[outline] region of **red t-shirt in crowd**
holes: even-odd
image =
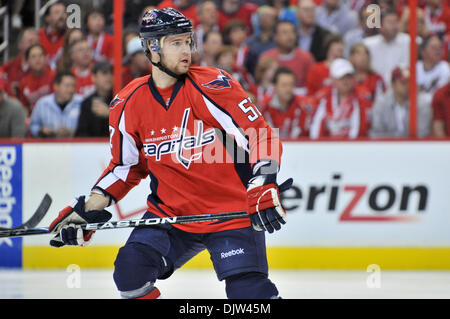
[[[22,62],[23,56],[20,52],[17,57],[5,63],[2,67],[4,73],[6,74],[9,87],[12,89],[13,95],[18,96],[19,92],[18,93],[18,88],[21,80],[25,77],[29,70],[28,64],[23,65]]]
[[[114,47],[114,36],[104,32],[100,34],[98,39],[96,40],[90,35],[87,36],[87,42],[91,45],[93,52],[93,57],[95,61],[105,60],[113,61]]]
[[[65,32],[57,33],[50,33],[47,28],[40,28],[38,32],[40,44],[45,49],[46,53],[47,61],[52,69],[56,69],[57,63],[62,53],[64,42],[65,36]]]
[[[310,68],[315,62],[314,57],[309,52],[296,48],[292,52],[288,54],[281,54],[278,48],[274,48],[267,51],[261,55],[261,59],[268,57],[274,58],[278,61],[279,65],[287,67],[291,69],[295,73],[296,77],[296,87],[300,88],[306,86],[306,79],[308,72]]]
[[[53,92],[53,81],[56,73],[47,66],[45,72],[38,76],[34,75],[31,71],[24,77],[20,83],[19,88],[19,98],[22,103],[31,113],[36,103],[40,98]]]
[[[288,138],[309,137],[309,130],[314,110],[314,100],[310,97],[295,95],[286,110],[282,110],[279,105],[277,94],[272,94],[265,98],[262,103],[262,112],[265,119],[270,126],[278,130],[277,134],[278,134],[280,138]]]
[[[450,83],[449,83],[436,91],[433,97],[432,103],[433,113],[433,121],[444,121],[444,128],[447,136],[450,136]]]
[[[253,84],[249,86],[249,93],[250,93],[255,97],[256,101],[256,105],[262,108],[262,106],[266,97],[272,94],[273,94],[273,87],[265,88],[261,85],[256,85],[258,84],[254,83]]]
[[[440,8],[432,14],[429,7],[425,6],[424,10],[425,14],[425,18],[427,26],[430,32],[440,35],[444,34],[450,30],[450,9],[447,5],[443,4],[441,8]]]
[[[313,95],[321,89],[328,86],[332,84],[330,76],[329,67],[327,63],[325,61],[319,62],[312,65],[308,72],[306,81],[307,95]]]
[[[85,96],[89,95],[95,91],[95,85],[92,78],[92,73],[90,69],[83,71],[78,70],[76,67],[73,67],[71,71],[75,75],[76,81],[76,87],[75,91],[79,94]]]
[[[369,73],[363,80],[357,81],[356,80],[357,85],[362,86],[368,89],[370,93],[370,101],[373,103],[375,99],[377,92],[382,92],[383,94],[386,90],[386,86],[382,77],[378,74],[374,72],[369,72]]]
[[[253,32],[251,18],[253,14],[260,8],[256,5],[248,2],[244,2],[237,11],[233,14],[228,14],[224,12],[219,8],[218,13],[218,20],[219,30],[223,31],[228,22],[232,20],[241,20],[245,24],[247,28],[247,32],[250,34]]]

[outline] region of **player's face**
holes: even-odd
[[[184,74],[188,72],[190,67],[192,58],[191,53],[192,38],[190,33],[186,33],[184,34],[168,36],[163,40],[162,51],[162,61],[165,66],[170,70],[178,74]]]

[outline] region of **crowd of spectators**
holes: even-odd
[[[26,6],[26,0],[20,0],[12,8],[12,32],[17,33],[16,57],[0,66],[0,138],[16,137],[59,138],[108,136],[108,106],[113,96],[114,45],[122,45],[124,50],[122,85],[151,72],[151,65],[142,49],[139,37],[139,20],[145,11],[155,8],[172,7],[180,11],[194,22],[197,49],[193,57],[193,64],[220,68],[230,73],[243,87],[271,126],[278,129],[280,137],[294,139],[302,137],[314,139],[325,137],[345,138],[374,137],[410,137],[409,123],[410,87],[410,60],[409,9],[407,0],[256,0],[251,2],[239,0],[165,0],[161,1],[125,0],[123,43],[114,43],[112,1],[98,0],[90,2],[80,1],[83,22],[80,28],[68,28],[66,2],[59,1],[47,7],[43,19],[43,26],[38,30],[23,23],[28,20],[21,14],[20,5]],[[417,137],[450,137],[450,69],[449,65],[450,43],[450,0],[418,0],[417,17],[417,34],[418,54],[416,66],[417,94]]]

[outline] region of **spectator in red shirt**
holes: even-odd
[[[310,129],[310,137],[314,139],[321,137],[331,137],[350,138],[352,139],[367,135],[367,123],[365,111],[369,103],[368,96],[368,91],[362,87],[355,86],[354,79],[354,69],[352,65],[348,60],[342,59],[335,59],[330,67],[330,74],[333,79],[333,85],[319,91],[315,97],[316,108]]]
[[[105,59],[112,61],[113,59],[114,45],[114,41],[113,36],[105,32],[104,33],[105,23],[105,18],[102,12],[97,10],[89,12],[86,25],[88,30],[87,39],[93,50],[93,58],[95,62]]]
[[[65,3],[58,1],[47,8],[44,15],[44,19],[46,26],[38,30],[40,40],[40,44],[44,47],[47,55],[47,61],[52,69],[56,69],[58,61],[61,56],[64,42],[64,38],[66,30],[66,22],[67,16]]]
[[[277,47],[269,50],[262,54],[261,58],[266,57],[271,57],[276,59],[280,65],[290,68],[296,74],[296,91],[305,93],[306,79],[308,71],[315,61],[311,53],[302,50],[297,47],[297,37],[295,25],[287,21],[281,21],[277,23],[274,37]]]
[[[384,93],[386,90],[386,86],[382,77],[371,69],[370,64],[371,66],[370,52],[366,46],[362,43],[353,45],[350,49],[350,54],[349,59],[355,69],[355,80],[357,84],[366,87],[370,92],[370,101],[373,103],[378,95]]]
[[[450,83],[447,84],[436,91],[433,97],[432,104],[433,113],[432,126],[432,135],[435,137],[450,137]]]
[[[450,30],[450,10],[447,6],[443,4],[443,0],[426,0],[426,4],[424,9],[425,13],[425,18],[426,24],[430,32],[442,36]]]
[[[196,1],[192,0],[164,0],[158,5],[157,9],[168,8],[173,8],[179,11],[184,15],[191,20],[194,26],[198,25],[197,10],[197,6]]]
[[[76,79],[76,93],[84,97],[90,94],[95,90],[95,86],[92,78],[92,74],[91,70],[93,62],[93,56],[92,49],[87,40],[83,39],[79,39],[72,44],[70,48],[70,54],[73,64],[71,72],[73,73]]]
[[[241,20],[246,25],[249,35],[253,33],[252,24],[252,16],[257,12],[258,6],[252,3],[239,0],[220,0],[219,11],[219,27],[221,31],[223,31],[228,22],[232,20],[237,19]]]
[[[345,46],[341,35],[337,34],[330,34],[325,38],[324,47],[326,54],[326,58],[324,61],[313,64],[309,70],[307,77],[306,83],[308,95],[313,95],[322,88],[331,85],[332,83],[329,72],[329,68],[331,64],[335,59],[343,57]]]
[[[25,58],[24,55],[27,49],[31,46],[39,43],[39,37],[36,31],[32,28],[27,28],[20,33],[18,41],[18,50],[19,52],[16,58],[9,61],[2,66],[4,72],[6,73],[9,86],[11,88],[13,95],[18,96],[19,84],[23,77],[28,73],[29,67]]]
[[[295,95],[294,91],[296,82],[295,75],[290,69],[281,66],[275,73],[273,80],[274,86],[274,92],[265,98],[262,104],[263,116],[270,125],[278,130],[278,136],[281,138],[297,138],[303,136],[309,136],[309,129],[314,109],[312,99],[304,96]]]
[[[25,107],[29,114],[30,114],[39,98],[40,98],[53,92],[52,84],[55,74],[50,68],[46,62],[46,54],[44,48],[38,44],[34,44],[25,53],[25,58],[31,71],[21,80],[19,87],[19,99]]]

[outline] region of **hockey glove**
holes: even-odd
[[[90,242],[95,231],[87,231],[80,228],[77,224],[106,222],[111,219],[112,215],[106,210],[93,210],[85,213],[85,196],[79,196],[75,205],[66,207],[60,211],[58,217],[53,221],[49,227],[49,229],[52,233],[56,234],[54,238],[50,240],[50,245],[56,247],[61,247],[65,245],[70,245],[87,246]]]
[[[267,231],[270,233],[280,229],[282,224],[286,224],[286,213],[281,203],[279,194],[291,188],[293,181],[292,177],[288,179],[279,186],[276,182],[276,173],[266,174],[258,174],[258,171],[255,177],[251,179],[247,190],[248,200],[248,208],[247,212],[250,216],[251,222],[254,229],[258,231]]]

